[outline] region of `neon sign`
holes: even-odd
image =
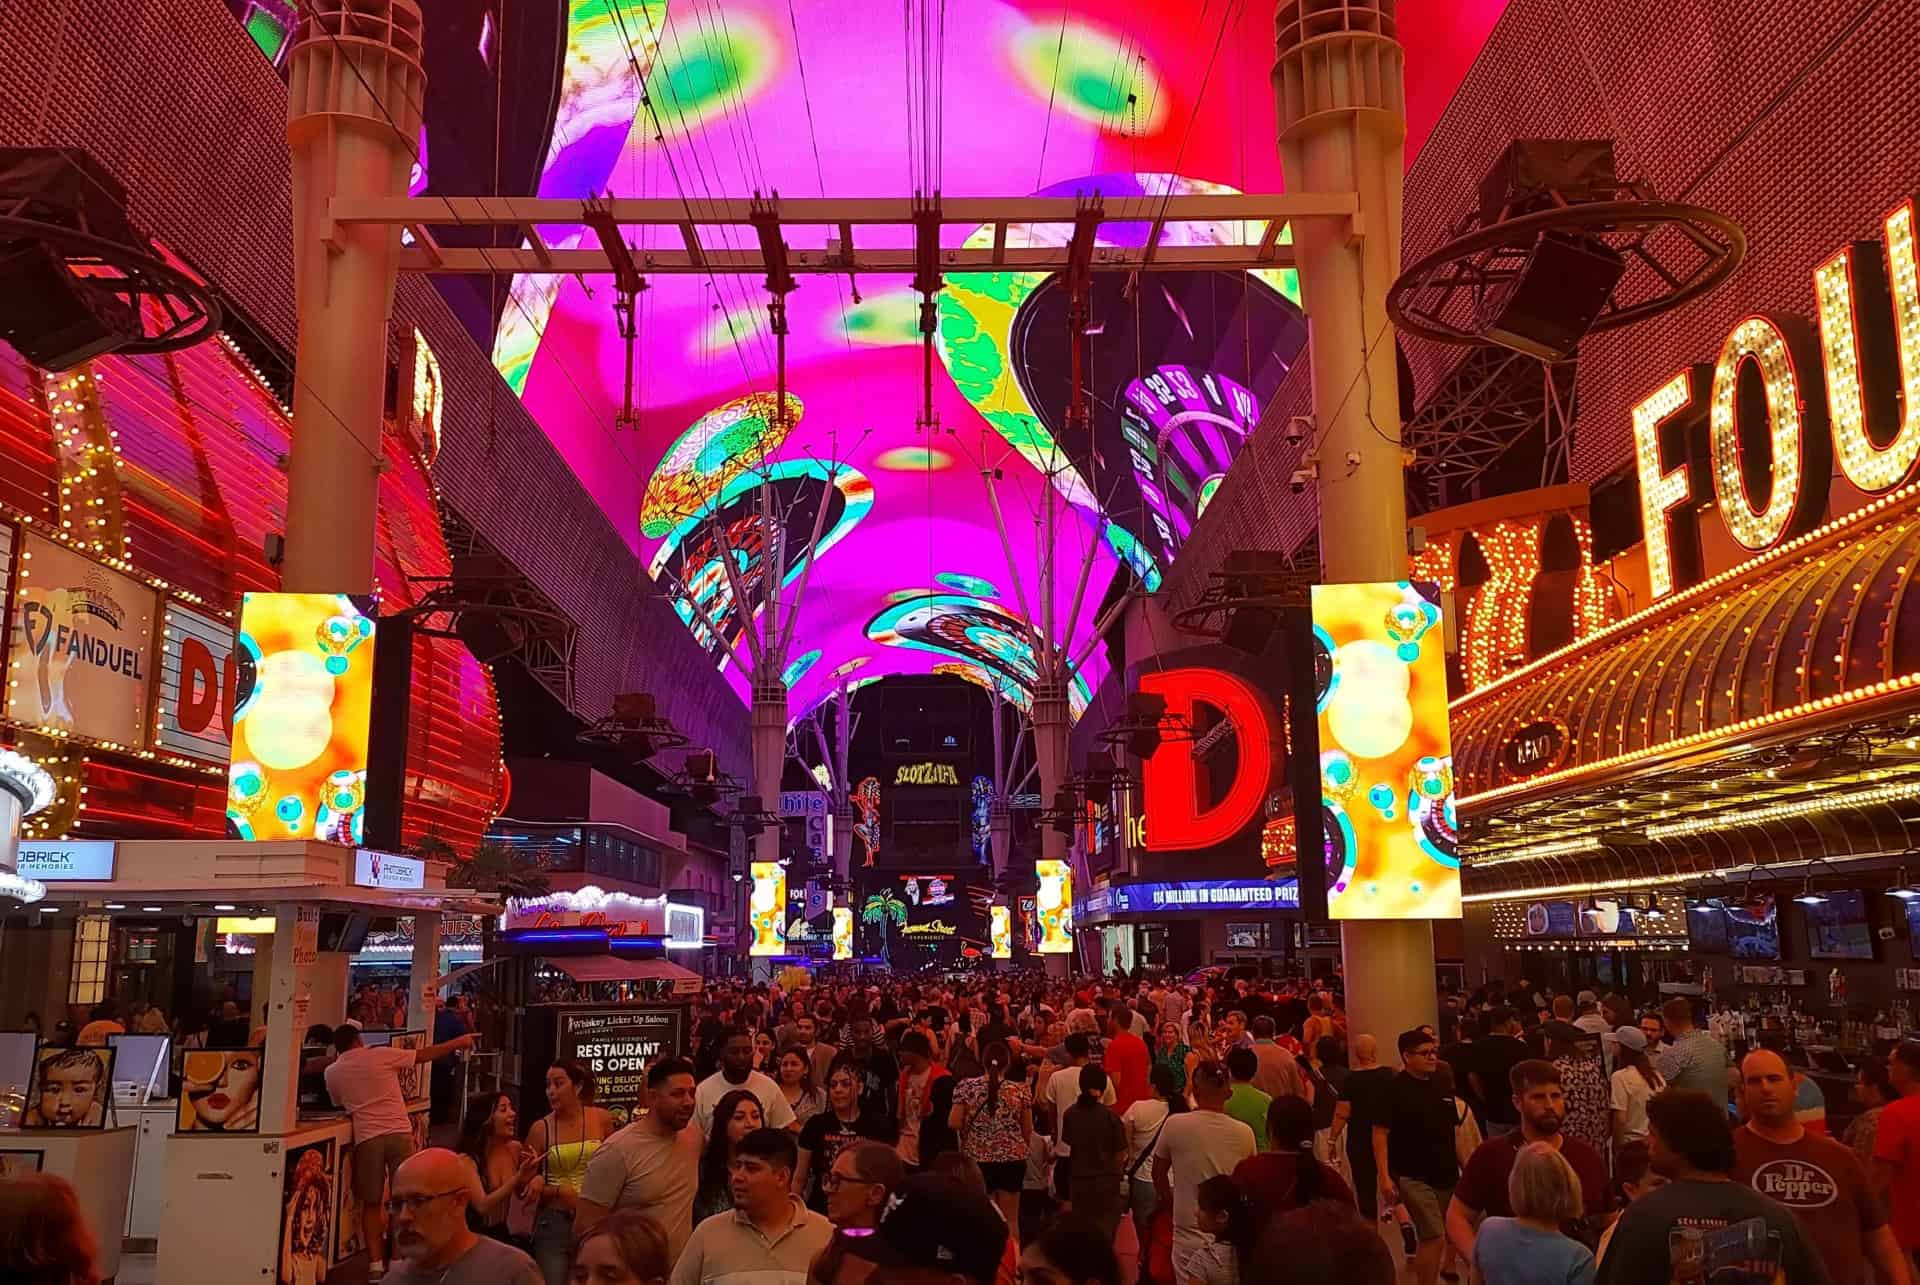
[[[1227,841],[1258,817],[1272,774],[1273,720],[1264,698],[1245,680],[1221,670],[1191,668],[1147,673],[1140,678],[1140,691],[1165,698],[1167,716],[1192,724],[1198,706],[1211,707],[1233,725],[1239,752],[1234,778],[1213,804],[1203,809],[1200,802],[1200,760],[1193,752],[1195,744],[1167,739],[1143,763],[1143,844],[1148,851],[1197,850]]]
[[[1732,328],[1712,366],[1691,366],[1651,392],[1631,413],[1651,594],[1658,600],[1702,577],[1696,511],[1712,499],[1732,539],[1749,552],[1761,553],[1817,525],[1823,516],[1834,464],[1851,485],[1871,498],[1910,480],[1920,462],[1920,276],[1916,273],[1914,204],[1908,199],[1883,221],[1884,243],[1856,241],[1812,271],[1819,323],[1817,333],[1798,318],[1768,314],[1750,315]],[[1876,345],[1860,325],[1862,302],[1890,311],[1894,343]],[[1764,488],[1749,485],[1760,475],[1748,454],[1755,435],[1742,432],[1750,416],[1764,421],[1767,454]],[[1741,382],[1749,370],[1758,379],[1759,398],[1742,397]],[[1890,357],[1898,369],[1898,394],[1886,368]],[[1710,470],[1711,496],[1702,493],[1702,470]]]
[[[948,763],[924,762],[916,764],[903,764],[897,767],[893,784],[897,786],[904,785],[939,785],[958,786],[959,780],[955,766]]]

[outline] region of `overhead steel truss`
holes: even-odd
[[[1574,410],[1576,361],[1549,363],[1506,348],[1489,345],[1469,348],[1403,427],[1402,447],[1413,456],[1406,476],[1410,509],[1417,514],[1478,497],[1474,485],[1515,447],[1543,433],[1539,485],[1552,485],[1566,478]]]
[[[477,196],[457,197],[333,198],[329,212],[333,226],[377,224],[405,228],[413,243],[401,253],[401,270],[453,274],[551,273],[613,276],[631,284],[636,275],[916,274],[933,262],[940,273],[1008,270],[1049,272],[1068,268],[1076,226],[1088,220],[1149,225],[1141,245],[1096,245],[1086,266],[1093,271],[1175,271],[1268,269],[1294,267],[1293,247],[1281,239],[1287,224],[1302,217],[1342,219],[1357,236],[1357,198],[1351,194],[1198,195],[1114,199],[1062,197],[912,198],[734,198],[692,201],[670,198],[555,199]],[[432,229],[449,226],[506,228],[525,244],[515,247],[443,246]],[[1215,244],[1170,244],[1167,229],[1189,223],[1240,225],[1241,240]],[[621,229],[653,227],[678,234],[680,249],[641,249],[627,244]],[[940,230],[948,226],[992,230],[991,244],[970,249],[939,245]],[[592,232],[599,245],[564,248],[549,245],[541,229],[575,226]],[[744,228],[759,240],[758,249],[715,248],[702,236],[726,227]],[[826,248],[790,248],[784,245],[788,229],[828,232]],[[856,245],[856,231],[883,241],[882,229],[903,229],[913,243],[888,247]]]

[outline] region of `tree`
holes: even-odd
[[[448,885],[489,893],[496,893],[506,898],[522,900],[544,897],[551,891],[550,882],[542,866],[524,864],[513,845],[487,840],[478,844],[467,861],[455,864],[447,876]]]
[[[862,922],[879,924],[882,932],[882,957],[890,961],[890,935],[889,924],[896,924],[904,928],[908,915],[907,904],[888,890],[870,895],[864,903],[861,914]]]

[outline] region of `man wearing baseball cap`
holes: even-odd
[[[993,1285],[1006,1250],[1008,1227],[987,1196],[943,1173],[924,1173],[908,1179],[889,1203],[877,1228],[869,1235],[840,1234],[815,1266],[811,1279],[824,1285],[864,1285],[881,1269],[890,1285]]]

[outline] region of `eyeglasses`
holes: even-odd
[[[866,1180],[829,1170],[822,1178],[823,1189],[830,1191],[837,1190],[842,1184],[869,1185],[879,1185],[873,1180]]]
[[[1426,1046],[1408,1050],[1407,1055],[1425,1058],[1430,1057],[1437,1057],[1439,1049],[1435,1046]]]
[[[464,1189],[456,1189],[437,1193],[419,1194],[395,1197],[385,1202],[386,1211],[391,1216],[396,1216],[403,1211],[416,1215],[426,1206],[436,1200],[461,1193]]]

